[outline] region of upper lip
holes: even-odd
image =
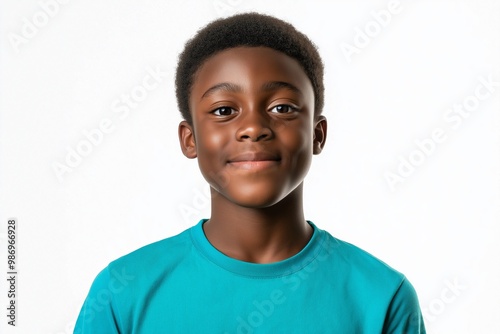
[[[268,152],[244,152],[246,153],[241,153],[236,155],[232,157],[228,160],[229,163],[234,162],[255,161],[279,161],[280,159],[278,155]]]

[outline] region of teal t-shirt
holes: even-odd
[[[204,235],[203,221],[175,236],[150,244],[112,262],[97,276],[83,305],[74,330],[74,334],[121,333],[218,333],[224,334],[275,333],[425,333],[423,322],[416,294],[412,286],[403,275],[361,249],[333,237],[310,222],[314,232],[308,244],[297,254],[283,261],[267,264],[256,264],[230,258],[213,247]]]

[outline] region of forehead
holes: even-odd
[[[312,85],[308,77],[299,62],[283,53],[267,47],[236,47],[221,51],[207,59],[200,67],[195,74],[190,99],[198,99],[211,87],[218,84],[227,82],[236,84],[246,90],[253,90],[269,82],[283,82],[288,83],[296,87],[305,95],[313,95],[313,90]]]

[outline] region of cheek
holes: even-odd
[[[313,135],[311,130],[304,127],[299,130],[295,129],[294,131],[283,133],[282,137],[282,143],[288,149],[285,151],[289,152],[288,158],[290,162],[292,168],[295,172],[296,175],[301,175],[308,170],[312,160],[313,149],[311,144]]]
[[[292,152],[297,155],[312,154],[312,146],[311,144],[313,136],[312,130],[305,126],[288,129],[281,134],[283,144],[289,152]]]
[[[227,185],[227,176],[223,170],[224,164],[226,163],[224,155],[222,153],[229,140],[227,132],[220,131],[216,128],[209,125],[202,124],[200,127],[204,131],[196,131],[196,145],[198,165],[202,174],[208,183],[214,188],[219,189]]]
[[[197,144],[198,156],[203,156],[208,154],[213,158],[217,156],[213,153],[220,151],[228,140],[227,136],[221,131],[217,131],[217,129],[206,129],[205,127],[205,131],[198,133],[197,136],[199,140]]]

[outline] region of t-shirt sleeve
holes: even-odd
[[[105,268],[96,277],[91,287],[88,295],[82,307],[74,329],[74,334],[107,334],[120,333],[119,328],[118,330],[116,311],[114,307],[113,294],[114,287],[110,278],[109,268]]]
[[[422,315],[416,293],[410,282],[405,277],[395,294],[389,306],[385,321],[383,333],[386,334],[424,334],[426,333]]]

